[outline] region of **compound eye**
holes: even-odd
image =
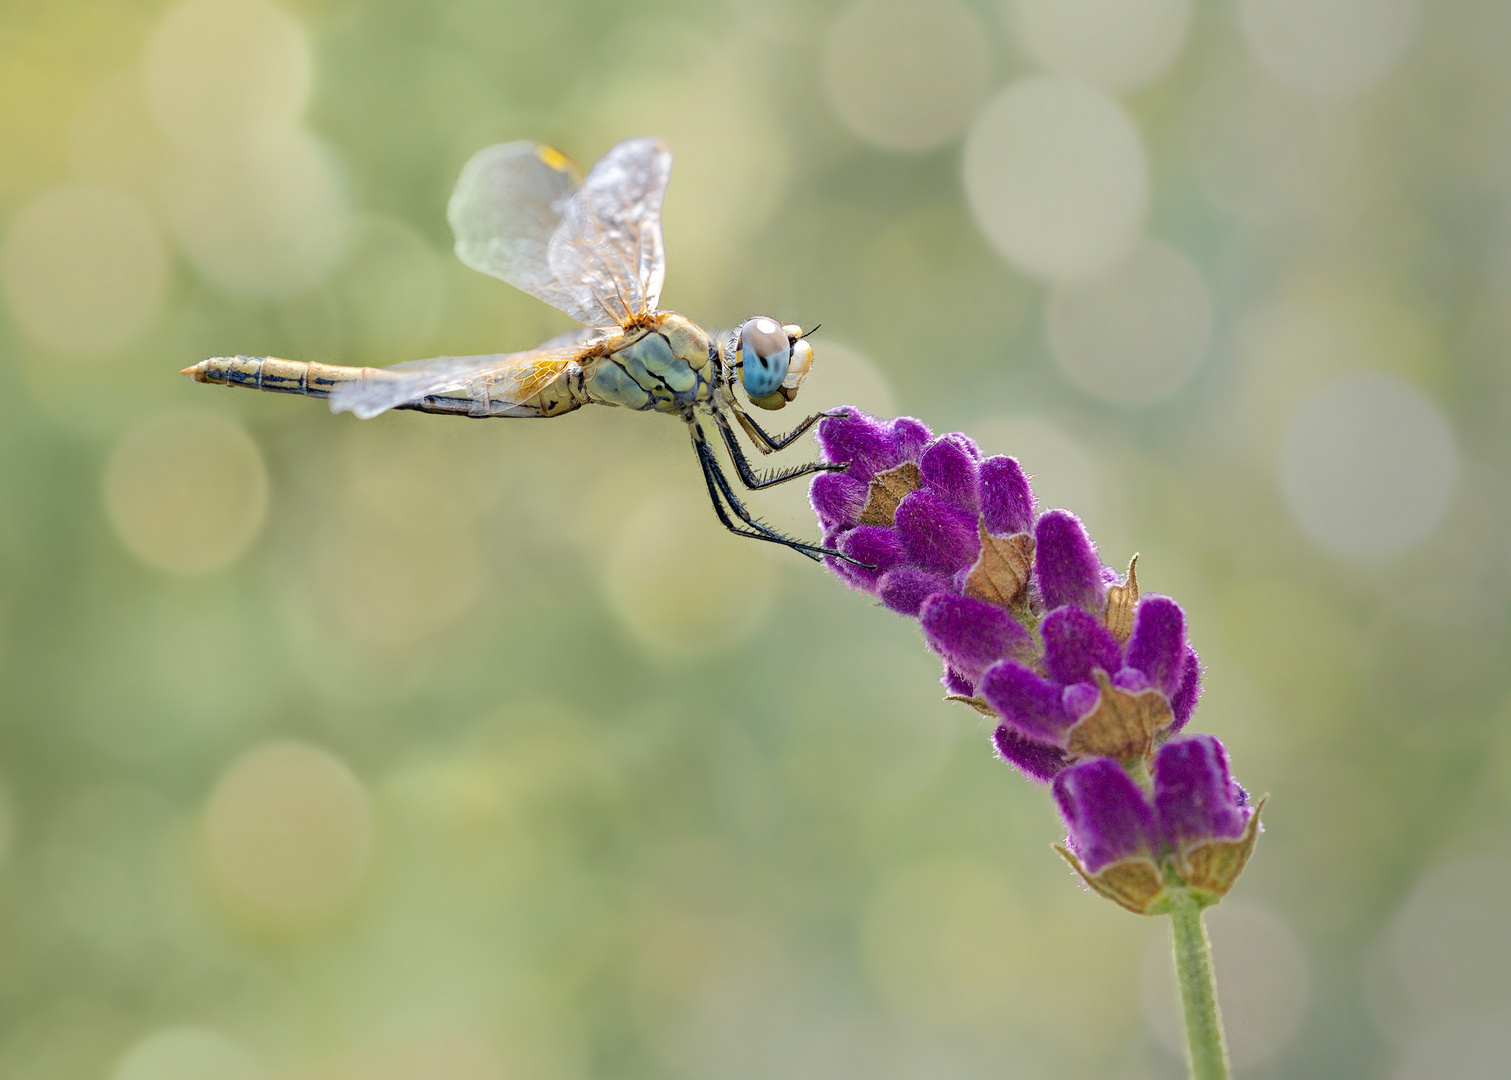
[[[779,324],[767,317],[758,317],[749,320],[742,325],[739,336],[739,350],[742,366],[742,382],[750,398],[763,398],[777,391],[787,374],[791,358],[790,341],[787,334]]]

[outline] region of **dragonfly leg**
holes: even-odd
[[[735,494],[731,485],[723,473],[716,456],[697,420],[690,420],[689,427],[694,446],[716,514],[723,525],[734,534],[785,546],[819,562],[825,556],[832,556],[847,562],[870,569],[870,565],[858,561],[836,550],[796,540],[785,536],[754,518]],[[741,528],[731,520],[725,508],[724,502],[748,528]]]
[[[764,431],[737,403],[731,402],[730,406],[741,426],[758,450],[764,454],[769,454],[783,449],[809,430],[818,421],[827,417],[842,417],[850,415],[847,411],[825,412],[809,415],[791,431],[782,436],[773,436]]]
[[[748,489],[757,490],[772,486],[803,476],[819,472],[842,471],[848,466],[844,463],[812,462],[770,470],[764,473],[758,473],[753,470],[745,453],[735,436],[727,420],[722,413],[715,413],[714,417],[720,433],[741,480]]]

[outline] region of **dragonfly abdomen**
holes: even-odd
[[[349,382],[403,378],[405,372],[386,369],[290,361],[273,357],[212,357],[182,371],[195,381],[328,399],[336,386]],[[477,418],[500,417],[550,417],[577,409],[590,400],[584,392],[581,369],[574,365],[564,375],[524,401],[494,400],[485,381],[479,380],[452,390],[426,395],[393,407],[398,409]]]
[[[255,357],[240,355],[232,357],[211,357],[182,371],[198,382],[247,387],[260,390],[327,398],[335,386],[345,382],[383,376],[381,369],[332,365],[315,362],[296,362],[273,357]]]

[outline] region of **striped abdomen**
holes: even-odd
[[[331,365],[315,362],[295,362],[273,357],[212,357],[181,371],[196,381],[329,399],[333,389],[342,383],[360,380],[399,379],[409,372],[378,368]],[[575,369],[520,403],[491,400],[485,380],[478,380],[468,388],[429,395],[415,401],[394,407],[401,409],[478,418],[499,416],[528,417],[552,416],[576,409],[587,402],[583,394],[581,372]]]
[[[340,383],[362,379],[383,377],[386,373],[381,369],[366,367],[349,367],[310,362],[295,362],[272,357],[235,356],[231,357],[211,357],[182,371],[197,382],[241,386],[273,392],[299,394],[327,399],[333,388]]]

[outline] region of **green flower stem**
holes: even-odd
[[[1178,890],[1175,905],[1170,912],[1175,965],[1188,1044],[1188,1059],[1192,1080],[1225,1080],[1229,1075],[1228,1057],[1217,998],[1210,944],[1202,917],[1202,909],[1196,898],[1184,890]]]

